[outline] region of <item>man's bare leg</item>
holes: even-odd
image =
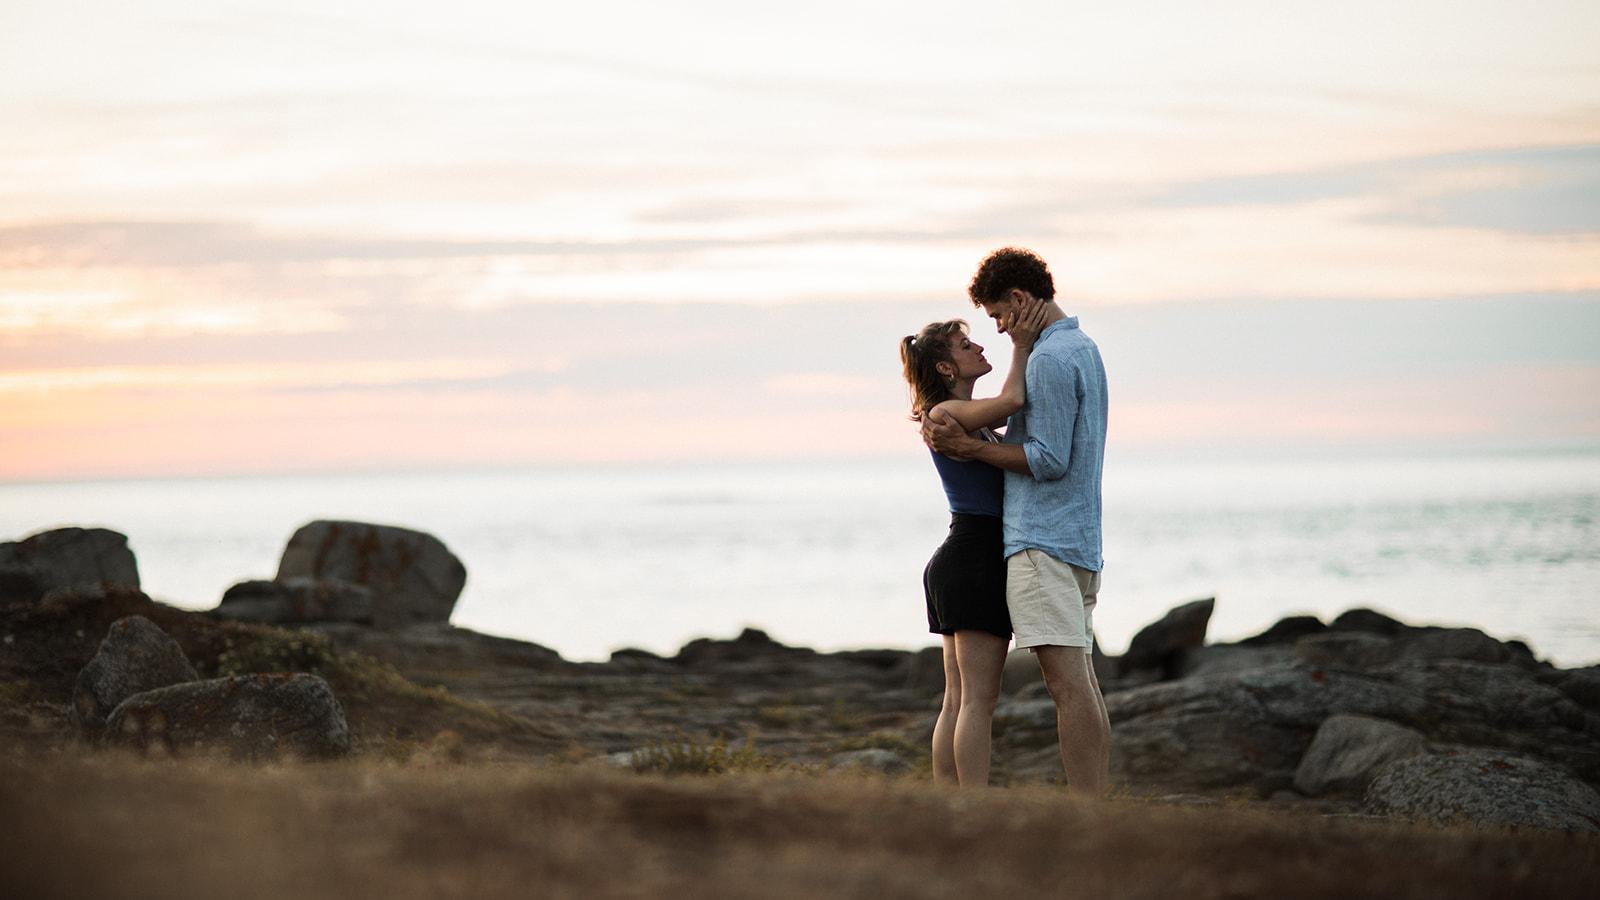
[[[960,698],[954,733],[954,754],[959,783],[964,787],[985,787],[988,783],[990,770],[993,716],[999,692],[1008,643],[1007,639],[980,630],[960,630],[954,636],[960,679]]]
[[[1094,686],[1094,705],[1101,707],[1101,721],[1106,727],[1106,735],[1107,757],[1109,757],[1110,739],[1110,714],[1106,710],[1106,697],[1099,687],[1099,675],[1094,673],[1094,658],[1086,652],[1082,659],[1090,666],[1090,681]]]
[[[1077,794],[1099,798],[1105,793],[1109,763],[1109,724],[1088,654],[1081,647],[1042,646],[1034,648],[1048,690],[1055,704],[1061,757],[1070,790]]]
[[[954,785],[958,783],[955,750],[955,734],[959,709],[962,699],[961,683],[954,636],[944,635],[943,640],[943,662],[945,681],[944,697],[932,736],[932,755],[933,775],[936,783]]]

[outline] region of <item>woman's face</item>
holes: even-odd
[[[951,362],[957,367],[954,374],[957,380],[977,378],[993,370],[993,366],[985,359],[982,346],[974,342],[966,334],[955,334],[950,337]]]

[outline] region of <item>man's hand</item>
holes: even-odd
[[[970,437],[960,425],[942,411],[935,409],[925,416],[922,425],[923,441],[934,451],[951,458],[964,461],[974,447],[981,446],[983,442]]]

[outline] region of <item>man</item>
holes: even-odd
[[[969,298],[995,320],[1003,334],[1005,318],[1016,305],[1035,298],[1046,303],[1046,326],[1035,344],[1026,369],[1026,405],[1010,417],[1003,444],[993,444],[970,436],[951,420],[923,422],[924,439],[934,450],[955,457],[981,460],[1006,471],[1003,519],[1007,574],[1007,599],[1017,647],[1033,649],[1055,706],[1061,757],[1071,791],[1102,797],[1108,778],[1110,725],[1091,659],[1093,643],[1092,614],[1097,597],[1101,568],[1101,486],[1107,411],[1106,377],[1098,347],[1055,302],[1053,280],[1044,261],[1029,251],[1006,247],[987,256],[969,286]]]

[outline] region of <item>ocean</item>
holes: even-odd
[[[129,535],[148,594],[183,608],[208,609],[237,580],[273,577],[285,541],[300,524],[319,518],[355,519],[413,527],[439,536],[466,564],[469,578],[452,620],[456,625],[545,644],[573,660],[598,660],[625,646],[669,654],[695,636],[731,637],[745,626],[761,628],[782,642],[826,649],[929,646],[937,640],[926,632],[919,575],[949,522],[936,476],[925,455],[890,461],[680,466],[539,467],[513,471],[274,476],[0,485],[0,540],[66,525],[109,527]],[[1095,625],[1107,652],[1120,653],[1137,630],[1180,602],[1215,595],[1212,639],[1240,639],[1296,612],[1330,617],[1351,607],[1368,606],[1417,624],[1475,625],[1500,638],[1523,638],[1541,656],[1566,667],[1600,662],[1600,452],[1551,452],[1323,459],[1111,459],[1105,483],[1105,572]]]

